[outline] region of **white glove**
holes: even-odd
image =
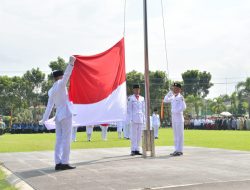
[[[39,123],[39,125],[44,125],[44,121],[42,120],[40,120]]]
[[[76,59],[74,56],[70,56],[69,60],[69,64],[74,65],[74,63]]]
[[[167,94],[166,96],[168,97],[172,97],[174,95],[172,91],[170,90]]]

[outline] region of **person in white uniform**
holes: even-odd
[[[88,140],[90,142],[91,141],[91,137],[93,132],[94,125],[89,125],[91,126],[86,126],[87,142]]]
[[[71,141],[74,142],[78,141],[77,140],[76,137],[77,131],[77,127],[72,127],[72,137]]]
[[[125,123],[125,124],[123,131],[125,140],[126,139],[130,139],[130,133],[131,129],[130,131],[131,126],[130,122],[127,116]]]
[[[122,137],[122,133],[124,129],[125,125],[125,121],[120,121],[116,123],[118,135],[118,138],[121,139]]]
[[[175,151],[169,155],[175,156],[179,156],[183,155],[183,151],[184,131],[184,121],[183,112],[186,108],[186,104],[184,98],[181,94],[181,84],[177,83],[174,83],[173,86],[173,91],[169,91],[167,95],[165,96],[164,101],[164,102],[169,103],[171,103],[172,122],[172,126],[174,134],[174,137]]]
[[[109,124],[101,124],[100,126],[102,133],[102,140],[107,141],[107,136]]]
[[[158,113],[156,112],[158,111],[157,108],[155,108],[153,113],[152,116],[152,126],[154,130],[154,135],[155,139],[158,139],[158,132],[160,125],[160,118]]]
[[[56,108],[55,120],[56,128],[56,133],[55,156],[55,170],[61,170],[74,169],[75,167],[69,165],[70,146],[71,142],[72,126],[72,105],[69,100],[67,88],[66,86],[74,66],[75,57],[71,56],[68,64],[64,74],[59,70],[53,71],[53,75],[55,82],[51,88],[48,92],[48,97],[49,95],[47,106],[45,112],[41,121],[39,121],[39,124],[44,124],[48,120],[52,110],[55,105]]]
[[[129,120],[131,124],[131,156],[138,155],[142,155],[139,150],[139,148],[142,136],[142,129],[145,124],[145,102],[144,97],[140,96],[140,86],[136,84],[137,85],[133,85],[133,92],[134,94],[129,97],[128,102],[128,114]]]

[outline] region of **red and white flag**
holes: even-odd
[[[121,121],[125,120],[127,112],[126,83],[125,63],[124,48],[124,38],[111,48],[104,52],[93,56],[86,56],[76,55],[75,65],[70,78],[69,97],[73,104],[73,108],[75,116],[73,118],[74,121],[82,125],[91,125]]]

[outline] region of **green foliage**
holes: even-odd
[[[144,75],[141,73],[134,70],[126,74],[127,91],[128,96],[129,94],[133,94],[133,84],[139,84],[141,89],[141,93],[144,97],[145,93],[144,79]]]
[[[212,113],[219,114],[224,111],[226,111],[226,106],[225,106],[223,97],[217,97],[219,98],[215,98],[214,97],[213,102],[211,105],[211,110],[214,112]]]
[[[249,112],[249,118],[250,116],[250,77],[248,77],[245,82],[241,82],[237,84],[238,93],[239,101],[240,101],[238,110],[239,114],[242,114],[246,112],[246,110],[244,110],[245,106],[247,106],[248,114]]]
[[[190,96],[187,96],[185,100],[187,104],[187,108],[188,106],[189,110],[186,110],[186,113],[188,113],[192,115],[194,115],[195,112],[196,116],[199,116],[200,110],[200,109],[203,105],[203,99],[199,97],[192,95],[188,95]]]
[[[50,67],[52,71],[57,70],[63,70],[63,72],[66,68],[67,64],[63,58],[59,57],[58,56],[56,61],[52,61],[49,63],[49,67]]]
[[[201,72],[197,70],[189,70],[183,73],[182,72],[182,76],[184,87],[183,85],[184,95],[185,97],[189,95],[197,96],[200,97],[205,98],[209,93],[209,88],[213,86],[214,85],[210,82],[212,77],[210,73],[205,71],[203,72]]]

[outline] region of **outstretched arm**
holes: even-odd
[[[72,72],[75,62],[76,58],[73,56],[71,56],[69,62],[65,71],[62,79],[59,81],[59,85],[62,86],[66,86]]]

